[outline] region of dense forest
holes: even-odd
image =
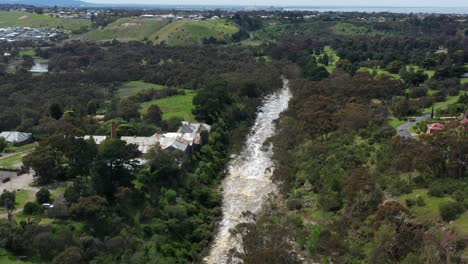
[[[255,11],[234,13],[229,19],[241,28],[232,44],[207,42],[200,46],[172,46],[145,41],[88,42],[72,40],[56,45],[34,45],[30,43],[0,43],[0,131],[15,130],[33,133],[38,145],[22,159],[22,172],[32,172],[38,189],[34,198],[18,208],[18,195],[13,192],[2,192],[0,213],[7,212],[0,223],[0,253],[38,263],[201,263],[208,252],[222,214],[221,184],[230,156],[242,148],[263,98],[282,87],[282,77],[289,79],[293,96],[288,109],[277,122],[277,134],[267,142],[273,145],[274,181],[279,187],[278,195],[268,200],[255,222],[238,225],[232,232],[241,236],[242,250],[230,253],[245,263],[456,263],[466,262],[468,190],[468,138],[466,123],[468,104],[468,23],[465,16],[440,15],[292,12]],[[191,115],[197,121],[212,125],[208,143],[192,154],[155,148],[143,156],[136,146],[115,138],[96,145],[95,141],[82,139],[84,135],[109,135],[111,123],[118,123],[118,136],[148,136],[165,131],[174,132],[182,119],[178,117],[165,118],[158,100],[182,97],[193,92]],[[106,26],[119,17],[141,15],[140,11],[119,11],[110,16],[93,17],[93,27]],[[133,81],[159,88],[143,89],[123,97],[120,92]],[[399,126],[425,115],[425,120],[413,124],[411,139],[400,136]],[[37,60],[48,61],[48,73],[36,74],[29,72]],[[428,125],[440,121],[446,129],[437,133],[425,133]],[[48,190],[54,185],[64,186],[62,194],[53,194]],[[226,15],[225,11],[211,11],[210,15]],[[41,204],[53,202],[54,208],[44,208]],[[0,150],[7,147],[0,140]],[[153,104],[144,111],[144,104]],[[30,49],[34,55],[23,54]]]

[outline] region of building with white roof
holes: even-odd
[[[5,131],[1,133],[0,132],[0,137],[5,138],[6,142],[8,142],[14,145],[23,145],[32,142],[33,138],[31,133],[20,132],[14,131]]]

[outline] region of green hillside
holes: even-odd
[[[16,12],[0,11],[0,27],[28,27],[39,28],[43,27],[50,28],[62,28],[66,30],[77,31],[84,27],[91,27],[91,21],[86,19],[68,19],[51,17],[48,15],[42,15],[25,12]]]
[[[220,41],[224,41],[229,42],[232,35],[239,30],[238,26],[225,20],[207,21],[169,21],[154,19],[132,18],[122,18],[101,29],[95,29],[83,35],[83,39],[90,40],[99,41],[116,39],[124,41],[127,40],[140,40],[147,39],[159,43],[164,42],[169,45],[175,46],[196,45],[202,44],[204,38],[208,38],[212,37]]]
[[[93,30],[83,35],[83,39],[90,40],[99,41],[116,39],[121,41],[130,40],[142,40],[150,37],[155,34],[163,27],[168,23],[168,21],[158,20],[153,19],[135,18],[121,18],[112,23],[105,27]]]
[[[169,24],[163,28],[154,36],[156,42],[165,42],[169,45],[198,45],[202,43],[203,39],[213,37],[219,41],[225,40],[225,41],[229,42],[232,35],[239,30],[238,26],[230,22],[222,20],[211,21],[177,21]]]

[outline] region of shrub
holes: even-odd
[[[43,208],[40,204],[33,202],[27,202],[24,207],[23,209],[23,213],[27,215],[33,215],[40,214],[43,212]]]
[[[405,203],[407,207],[411,207],[415,205],[416,203],[417,202],[413,199],[411,199],[407,198],[409,199],[405,199]]]
[[[465,196],[463,192],[464,191],[458,190],[454,192],[453,191],[452,197],[455,201],[459,202],[463,202],[465,198],[464,196]]]
[[[421,207],[426,205],[423,197],[419,195],[418,195],[416,199],[416,203],[418,207],[419,206]]]
[[[49,191],[45,188],[41,188],[36,194],[36,199],[37,203],[41,204],[48,203],[51,201],[51,195]]]
[[[287,206],[289,210],[299,210],[301,209],[303,205],[302,206],[302,201],[300,199],[292,198],[287,201]]]
[[[457,202],[450,202],[440,205],[439,210],[441,218],[446,222],[455,220],[464,212],[464,208],[462,203]]]
[[[438,197],[442,197],[444,194],[443,188],[440,185],[436,184],[432,184],[429,188],[428,194],[431,196]]]

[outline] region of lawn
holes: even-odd
[[[330,62],[328,66],[325,66],[323,65],[327,70],[329,73],[333,73],[336,68],[336,62],[340,60],[340,58],[337,54],[330,46],[325,46],[324,49],[324,53],[330,58]]]
[[[117,92],[117,96],[120,98],[127,98],[136,94],[141,91],[151,89],[161,89],[166,88],[166,86],[148,83],[146,83],[142,81],[129,81],[131,82],[127,82],[120,86]]]
[[[86,19],[68,19],[51,17],[45,14],[35,14],[27,12],[18,12],[0,11],[0,28],[5,27],[22,27],[45,28],[55,28],[62,27],[66,30],[75,31],[79,30],[83,27],[91,27],[91,21]]]
[[[34,196],[31,191],[25,190],[19,190],[21,191],[16,191],[15,206],[16,209],[23,208],[26,203],[26,202],[34,200]],[[6,213],[6,210],[2,207],[0,207],[0,213]]]
[[[389,122],[390,126],[393,126],[391,127],[396,128],[401,125],[407,122],[408,121],[398,119],[398,118],[397,118],[394,117],[390,118]]]
[[[29,56],[34,57],[36,54],[35,50],[31,49],[26,49],[19,52],[19,57],[25,56]]]
[[[37,143],[30,143],[32,144],[28,144],[19,146],[14,146],[10,144],[8,144],[7,148],[3,151],[6,153],[13,153],[29,151],[33,150],[37,145]]]
[[[377,74],[376,78],[377,77],[378,78],[384,75],[386,75],[392,77],[392,78],[400,80],[402,78],[398,75],[400,74],[394,74],[382,69],[378,68],[361,67],[359,70],[359,72],[366,72],[370,74],[375,70],[376,70]]]
[[[419,195],[423,198],[425,202],[425,206],[414,206],[409,209],[414,215],[417,219],[421,220],[436,221],[439,219],[439,206],[442,204],[452,200],[451,198],[447,197],[432,197],[427,194],[428,190],[426,189],[415,189],[412,193],[400,196],[398,199],[400,203],[405,204],[405,199],[416,199]]]
[[[51,190],[51,194],[53,200],[54,199],[61,195],[63,195],[65,193],[66,187],[64,186],[60,187],[59,187],[54,190]]]
[[[438,102],[434,104],[434,109],[436,110],[444,108],[448,106],[457,102],[462,92],[458,95],[454,96],[447,96],[445,101],[441,102]],[[422,109],[422,111],[424,114],[431,113],[432,109],[432,107],[427,107],[429,108]]]
[[[456,228],[456,229],[460,231],[463,236],[467,236],[468,234],[468,212],[464,212],[459,218],[455,220],[451,226]]]
[[[461,84],[468,84],[468,78],[462,78],[461,80]]]
[[[408,71],[410,67],[413,67],[415,71],[422,70],[427,74],[429,78],[432,78],[434,76],[435,72],[435,70],[427,70],[419,66],[415,65],[407,65],[406,67]]]
[[[4,158],[0,158],[0,168],[11,169],[19,169],[21,166],[21,162],[23,157],[27,155],[27,153],[20,153]]]
[[[195,121],[192,112],[194,108],[192,101],[197,92],[190,90],[184,90],[186,94],[184,95],[180,95],[146,102],[141,105],[141,113],[145,114],[148,108],[152,105],[158,105],[161,109],[163,113],[163,120],[167,120],[173,118],[180,118],[186,121]]]
[[[161,20],[144,18],[121,18],[103,28],[93,29],[93,30],[82,35],[82,38],[88,40],[100,41],[109,40],[115,39],[123,41],[134,40],[144,40],[145,38],[149,39],[153,35],[159,30],[169,23],[169,22],[165,20]]]

